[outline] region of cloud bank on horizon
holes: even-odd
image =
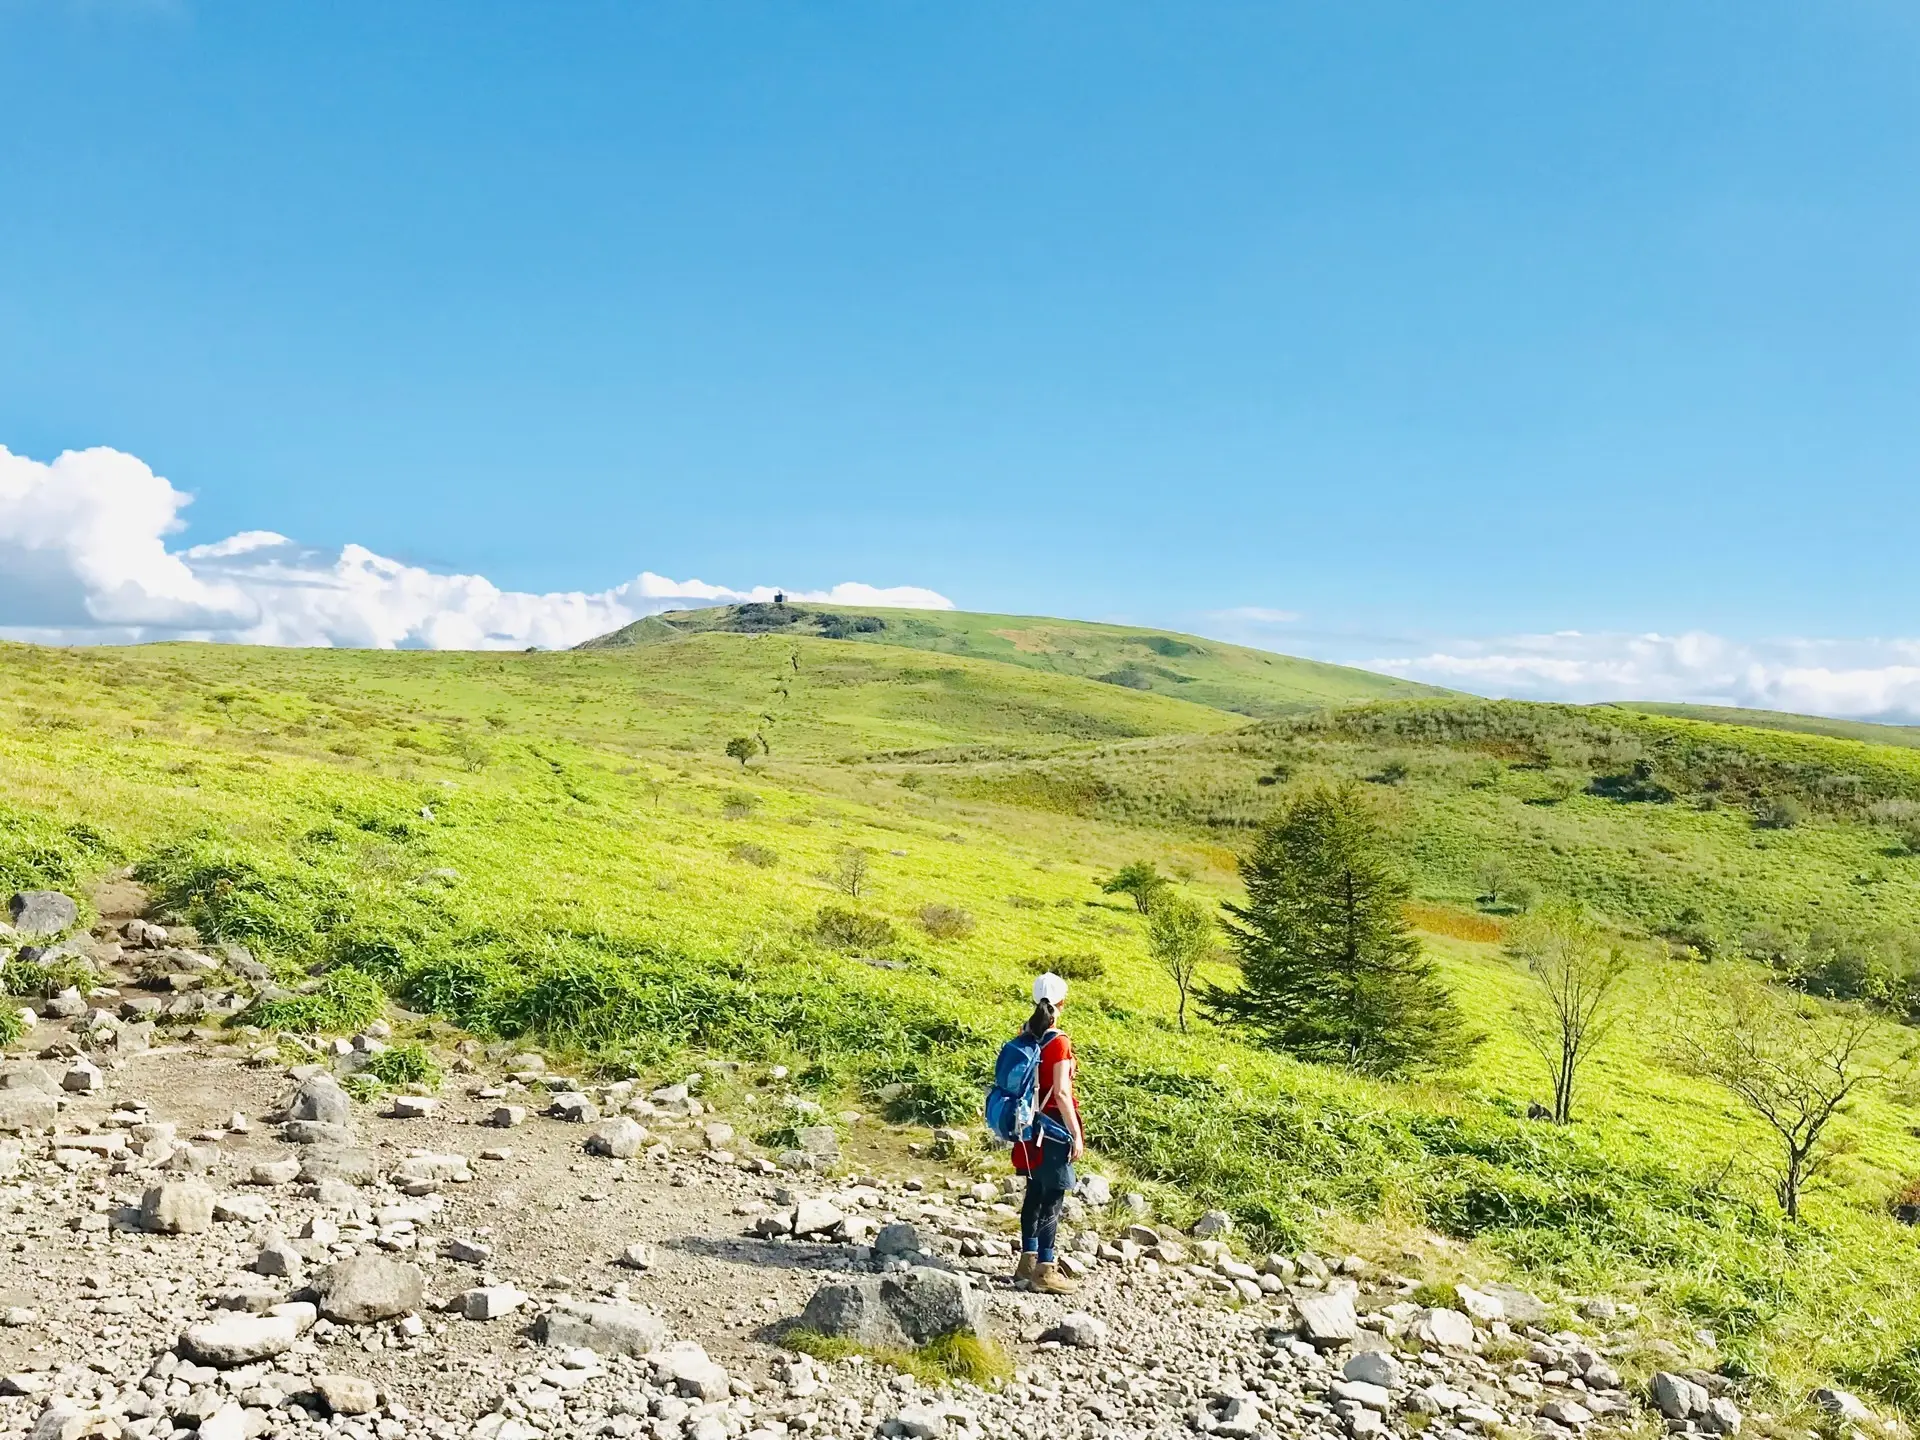
[[[1422,654],[1382,657],[1363,662],[1367,668],[1428,683],[1504,697],[1591,702],[1615,700],[1678,701],[1906,723],[1920,722],[1920,641],[1907,639],[1794,639],[1744,643],[1699,631],[1672,635],[1566,632],[1450,642]]]
[[[352,543],[335,553],[312,550],[272,531],[248,531],[211,543],[170,551],[165,538],[185,528],[180,514],[192,499],[133,455],[105,447],[65,452],[48,464],[0,448],[0,638],[60,644],[191,639],[290,646],[454,649],[563,648],[654,613],[681,607],[774,598],[771,585],[738,589],[647,573],[605,591],[537,594],[501,590],[483,576],[439,573],[389,558]],[[929,588],[848,583],[822,591],[790,591],[796,599],[854,606],[947,609],[953,602]]]

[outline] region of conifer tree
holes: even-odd
[[[1434,967],[1408,929],[1402,912],[1410,891],[1384,855],[1378,828],[1358,787],[1316,787],[1291,800],[1262,830],[1243,872],[1248,900],[1225,907],[1232,921],[1226,927],[1243,975],[1239,988],[1208,987],[1204,1002],[1211,1013],[1255,1032],[1266,1044],[1308,1060],[1346,1065],[1370,1073],[1393,1076],[1459,1064],[1481,1037],[1469,1033]]]

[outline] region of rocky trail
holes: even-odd
[[[13,897],[0,955],[20,967],[84,958],[99,983],[29,999],[31,1025],[0,1066],[0,1437],[169,1437],[567,1437],[1002,1436],[1484,1436],[1522,1429],[1560,1438],[1652,1428],[1727,1435],[1788,1428],[1769,1415],[1743,1416],[1729,1382],[1634,1328],[1631,1307],[1589,1298],[1581,1316],[1516,1289],[1455,1289],[1443,1303],[1396,1267],[1409,1259],[1241,1254],[1227,1216],[1211,1212],[1184,1234],[1089,1174],[1069,1209],[1071,1297],[1014,1289],[1018,1194],[983,1173],[991,1159],[967,1133],[913,1134],[856,1117],[822,1117],[777,1068],[713,1063],[660,1089],[555,1074],[540,1056],[460,1040],[441,1057],[450,1072],[436,1094],[355,1098],[353,1076],[390,1042],[384,1023],[350,1039],[291,1041],[228,1024],[271,979],[243,952],[204,953],[191,933],[150,922],[143,891],[122,878],[93,896],[100,923],[77,935],[74,902],[51,891]],[[905,1351],[954,1333],[979,1333],[1009,1356],[1010,1375],[983,1385],[918,1379],[860,1352]],[[1821,1391],[1814,1401],[1862,1433],[1882,1428],[1851,1395]],[[842,1342],[830,1361],[783,1344],[794,1324]],[[797,1143],[770,1155],[747,1138],[783,1124]]]

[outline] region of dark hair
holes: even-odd
[[[1037,1002],[1033,1011],[1023,1030],[1023,1034],[1030,1039],[1039,1040],[1054,1028],[1057,1012],[1053,1002],[1043,999]]]

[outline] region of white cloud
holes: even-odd
[[[335,554],[308,549],[273,531],[255,530],[173,552],[164,539],[184,528],[180,515],[192,499],[131,455],[106,448],[64,453],[49,465],[0,449],[0,636],[46,643],[105,643],[168,639],[198,639],[282,645],[477,649],[567,646],[649,614],[684,606],[774,598],[775,587],[732,588],[645,572],[607,591],[536,594],[502,591],[483,576],[439,573],[391,559],[351,543]],[[822,591],[789,591],[798,600],[871,607],[953,608],[947,597],[920,587],[879,587],[849,581]]]
[[[1909,723],[1920,721],[1920,641],[1905,639],[1868,640],[1797,639],[1744,642],[1697,631],[1676,635],[1566,632],[1449,642],[1424,654],[1377,658],[1360,663],[1386,673],[1492,695],[1573,701],[1658,700],[1703,703]]]

